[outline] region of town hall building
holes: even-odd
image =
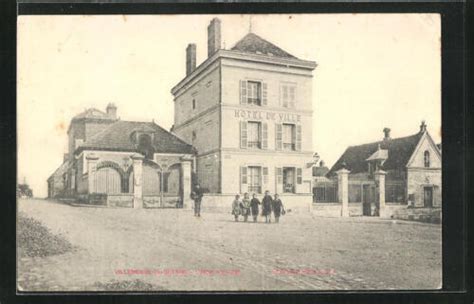
[[[312,168],[313,162],[312,139],[312,73],[316,66],[316,62],[299,59],[255,34],[250,32],[229,49],[222,49],[221,44],[221,21],[215,17],[208,26],[207,59],[196,68],[196,44],[189,44],[186,50],[186,76],[170,90],[174,96],[175,120],[172,132],[193,146],[197,151],[195,167],[198,182],[208,193],[206,202],[213,201],[227,206],[235,194],[249,192],[261,196],[266,190],[280,195],[287,206],[310,208],[312,200]]]

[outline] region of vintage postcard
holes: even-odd
[[[428,290],[442,288],[441,79],[441,20],[439,14],[412,14],[112,15],[19,15],[18,20],[18,137],[17,292],[124,291],[249,291]]]

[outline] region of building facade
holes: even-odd
[[[312,168],[313,163],[312,140],[312,72],[316,66],[316,62],[299,59],[253,33],[249,33],[230,49],[222,49],[220,41],[221,21],[215,17],[208,26],[208,58],[196,68],[196,45],[190,43],[186,51],[186,76],[171,91],[174,96],[175,122],[172,131],[181,138],[194,146],[197,152],[195,166],[198,182],[210,194],[225,197],[245,192],[261,194],[266,190],[282,195],[289,203],[293,202],[303,204],[311,201]]]
[[[407,208],[415,208],[440,209],[442,205],[442,161],[441,152],[428,132],[426,124],[422,122],[418,133],[406,137],[390,138],[390,129],[384,128],[384,140],[361,145],[348,147],[326,176],[335,180],[339,170],[347,170],[348,176],[348,204],[361,204],[361,215],[373,215],[374,208],[379,202],[377,194],[383,189],[383,201],[390,207],[401,209],[396,206]],[[378,179],[383,174],[384,185],[382,189]]]
[[[70,198],[91,204],[105,204],[109,206],[130,207],[138,208],[147,207],[178,207],[187,205],[190,199],[191,183],[191,171],[194,151],[191,146],[153,122],[125,121],[118,119],[116,115],[117,108],[110,103],[106,113],[96,109],[88,109],[72,118],[68,132],[69,140],[69,151],[65,155],[63,164],[48,178],[48,191],[49,197],[63,198]]]

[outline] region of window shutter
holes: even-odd
[[[267,149],[268,147],[268,127],[267,123],[262,123],[262,136],[261,141],[262,139],[262,149]]]
[[[248,103],[247,98],[247,81],[243,80],[241,80],[240,83],[240,103],[242,104],[246,104]]]
[[[302,168],[297,168],[297,184],[300,184],[301,186],[302,182]]]
[[[283,172],[281,167],[277,167],[276,170],[276,183],[278,184],[282,184],[283,182]]]
[[[275,148],[277,150],[282,150],[282,124],[275,124],[275,139],[276,137]]]
[[[247,167],[243,166],[242,166],[240,171],[241,173],[240,183],[241,185],[241,193],[249,192],[248,191],[247,173]]]
[[[283,169],[280,167],[276,167],[275,170],[275,177],[276,187],[275,189],[276,193],[280,193],[283,192]]]
[[[301,141],[302,137],[301,132],[302,132],[301,125],[297,125],[296,128],[296,149],[297,151],[301,151],[302,147],[302,145]]]
[[[247,147],[247,122],[245,121],[241,121],[240,124],[240,144],[241,148],[246,149]]]
[[[262,168],[263,184],[267,184],[268,182],[268,167],[262,167]]]
[[[265,106],[267,105],[267,83],[263,82],[262,85],[262,105]]]

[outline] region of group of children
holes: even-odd
[[[259,205],[262,205],[262,211],[261,215],[265,217],[265,223],[271,223],[271,214],[274,213],[275,222],[278,223],[280,216],[286,213],[282,202],[278,194],[274,194],[274,198],[270,195],[267,189],[261,203],[254,192],[251,199],[249,198],[249,194],[245,193],[243,198],[241,200],[239,194],[236,195],[234,200],[232,204],[232,214],[234,215],[235,221],[239,221],[239,216],[243,216],[244,222],[248,221],[248,216],[252,215],[254,222],[257,222],[257,218],[259,214]]]

